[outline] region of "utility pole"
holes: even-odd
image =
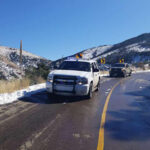
[[[20,42],[20,69],[22,69],[22,39]]]
[[[63,62],[64,56],[62,54],[61,64]]]

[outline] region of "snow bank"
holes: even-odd
[[[150,72],[150,70],[137,70],[133,71],[134,74],[139,73]]]
[[[22,97],[27,97],[31,96],[31,95],[45,90],[46,88],[46,87],[45,83],[41,83],[43,84],[39,84],[31,86],[25,89],[20,90],[12,93],[8,93],[0,94],[0,105],[10,103],[15,101]],[[150,72],[150,70],[140,70],[132,72],[136,74],[137,73],[147,72]],[[109,76],[109,73],[101,73],[100,76],[103,77]]]
[[[39,92],[44,91],[46,87],[45,84],[46,83],[41,83],[43,84],[39,84],[31,86],[25,89],[20,90],[12,93],[8,93],[0,94],[0,105],[10,103],[15,101],[22,97],[26,97],[31,96],[31,95],[36,93]]]
[[[104,73],[106,74],[100,74],[100,77],[105,77],[109,76],[109,73]]]

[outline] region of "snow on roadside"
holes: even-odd
[[[46,87],[45,83],[41,83],[43,84],[39,84],[28,87],[28,88],[13,92],[14,93],[8,93],[0,94],[0,105],[1,105],[13,102],[17,100],[22,97],[26,97],[31,96],[31,95],[36,93],[39,92],[44,91]]]
[[[45,90],[46,86],[45,83],[41,83],[43,84],[39,84],[28,87],[28,88],[17,91],[10,93],[8,93],[0,94],[0,105],[11,103],[18,100],[19,98],[23,97],[27,97],[31,96],[31,95]],[[108,76],[108,74],[101,74],[101,78],[102,77]],[[103,82],[107,79],[102,78]]]
[[[150,70],[136,70],[133,72],[134,74],[139,73],[150,72]]]
[[[132,73],[134,74],[139,73],[150,72],[150,70],[134,70]],[[100,72],[100,76],[102,77],[106,77],[109,76],[109,71],[108,73],[104,73]]]
[[[105,77],[109,76],[109,73],[104,73],[106,74],[100,74],[100,77]]]
[[[45,90],[46,86],[45,83],[41,83],[43,84],[39,84],[28,87],[28,88],[13,92],[14,93],[8,93],[0,94],[0,105],[1,105],[13,102],[17,100],[22,97],[27,97],[31,96],[31,95]],[[111,80],[108,78],[103,78],[104,77],[110,76],[109,75],[109,73],[101,73],[102,81],[103,82],[108,81],[106,80]],[[132,72],[136,74],[137,73],[147,72],[150,72],[150,70],[140,70]]]

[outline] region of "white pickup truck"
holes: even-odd
[[[97,62],[92,60],[81,60],[77,59],[79,60],[67,60],[63,62],[62,63],[59,67],[59,68],[54,70],[49,73],[46,84],[46,88],[49,95],[53,95],[54,94],[58,95],[75,96],[84,96],[88,98],[89,100],[92,96],[92,92],[94,91],[98,91],[99,90],[100,80],[100,73],[98,67]]]

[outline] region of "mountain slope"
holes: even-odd
[[[117,62],[120,58],[124,58],[126,62],[131,63],[144,62],[148,62],[150,59],[150,33],[146,33],[141,35],[130,39],[125,41],[118,44],[113,45],[109,50],[104,52],[104,53],[99,56],[102,57],[106,57],[108,63]]]
[[[112,45],[107,45],[95,47],[84,50],[79,53],[81,53],[83,54],[83,58],[88,59],[94,59],[100,62],[100,58],[105,57],[106,59],[106,63],[115,63],[119,61],[119,59],[123,58],[126,60],[124,61],[130,63],[145,62],[149,62],[150,60],[150,33],[146,33],[139,36],[129,39],[118,44]],[[56,60],[58,61],[53,62],[53,65],[59,64],[62,60],[63,59]],[[70,57],[75,56],[76,54],[73,55],[68,57]],[[63,58],[66,59],[67,57]]]
[[[135,37],[125,41],[118,44],[117,44],[110,46],[111,45],[102,46],[90,49],[88,49],[84,51],[83,50],[83,54],[87,55],[87,52],[90,57],[92,55],[91,59],[98,59],[100,57],[107,57],[109,55],[113,55],[115,52],[115,56],[117,54],[122,57],[125,54],[133,53],[137,55],[139,52],[139,55],[143,53],[147,53],[146,54],[150,52],[150,33],[145,33],[147,34],[143,34],[139,36]],[[105,47],[105,50],[102,49]],[[96,51],[97,53],[97,54],[95,53]],[[94,50],[94,54],[93,52]],[[132,61],[131,59],[130,61]],[[134,61],[134,58],[133,59]]]
[[[22,55],[22,67],[23,71],[20,71],[19,60],[20,59],[19,54],[20,54],[19,49],[6,47],[4,46],[0,46],[0,79],[4,79],[8,80],[16,78],[22,78],[23,75],[24,77],[25,70],[28,70],[32,68],[37,68],[39,64],[43,63],[44,64],[48,66],[50,65],[51,61],[48,60],[39,56],[35,55],[23,50]]]

